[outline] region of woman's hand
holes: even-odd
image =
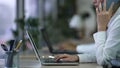
[[[56,54],[55,59],[56,62],[60,60],[61,61],[79,61],[79,59],[77,55],[73,55],[63,54],[59,54],[61,55],[57,55]]]
[[[93,3],[96,8],[97,8],[102,1],[102,4],[104,0],[93,0]]]
[[[104,0],[104,4],[103,9],[101,4],[100,2],[99,7],[96,7],[97,19],[97,23],[98,31],[106,31],[107,25],[111,18],[113,10],[112,11],[114,3],[112,3],[108,11],[106,11],[106,0]]]

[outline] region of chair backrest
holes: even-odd
[[[120,68],[120,60],[114,59],[115,60],[111,60],[110,62],[111,63],[107,65],[103,65],[103,68]]]
[[[111,60],[111,63],[110,61],[112,68],[120,68],[120,60]]]

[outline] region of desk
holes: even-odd
[[[31,59],[24,59],[20,60],[20,68],[102,68],[102,66],[100,66],[95,63],[80,63],[80,65],[76,66],[42,66],[39,62],[39,61]]]
[[[34,58],[32,57],[28,58],[20,58],[19,62],[21,62],[19,64],[20,68],[102,68],[102,66],[100,66],[95,63],[80,63],[80,65],[76,66],[42,66],[39,61],[35,59],[35,56]],[[4,68],[4,66],[2,65],[0,65],[0,68]],[[2,63],[4,63],[3,60]]]
[[[32,54],[32,53],[31,51],[29,55],[24,54],[26,55],[24,55],[20,56],[20,68],[102,68],[102,66],[100,66],[95,63],[80,63],[80,65],[76,66],[42,66],[40,62],[37,60],[36,61],[36,56]],[[41,53],[39,54],[46,56],[44,55],[48,56],[46,55],[52,55],[48,52],[41,52],[44,50],[40,51]],[[30,56],[30,54],[31,54],[31,55]]]
[[[78,66],[49,66],[49,68],[101,68],[103,67],[99,66],[95,63],[89,63],[87,64],[83,63],[85,64],[81,64]],[[48,66],[42,66],[42,68],[48,68]]]

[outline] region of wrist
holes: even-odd
[[[98,25],[98,31],[106,31],[107,29],[108,28],[103,26],[99,27]]]
[[[79,56],[75,55],[76,59],[76,60],[74,61],[79,62]]]

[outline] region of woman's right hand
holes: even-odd
[[[106,9],[106,0],[104,0],[104,5],[102,9],[102,4],[100,2],[99,7],[96,7],[97,19],[97,23],[98,31],[106,31],[107,25],[112,16],[112,13],[113,9],[112,11],[114,4],[114,2],[112,3],[108,11]]]

